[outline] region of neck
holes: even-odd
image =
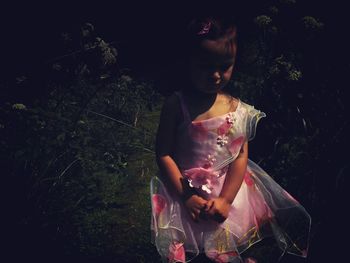
[[[183,93],[187,95],[188,97],[193,98],[201,99],[206,100],[211,100],[216,98],[218,93],[220,93],[221,92],[207,93],[203,92],[192,87],[186,87],[183,89]]]
[[[212,93],[206,93],[198,90],[192,89],[184,89],[183,92],[190,97],[194,98],[203,99],[211,99],[216,98],[217,94],[216,92]]]
[[[202,112],[207,110],[214,104],[217,99],[217,97],[218,93],[206,93],[190,88],[188,89],[184,89],[183,92],[186,98],[188,104],[188,108],[191,109],[201,109],[199,112]]]

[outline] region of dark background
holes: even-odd
[[[164,3],[148,3],[144,0],[140,3],[127,1],[101,2],[90,4],[82,2],[67,3],[59,2],[38,3],[13,1],[7,4],[2,3],[0,21],[1,46],[0,50],[1,82],[12,83],[16,77],[24,75],[45,80],[45,76],[42,70],[48,62],[67,54],[62,50],[60,39],[61,32],[71,32],[77,29],[82,23],[90,22],[95,26],[98,33],[106,42],[117,42],[121,65],[127,67],[140,76],[151,79],[164,64],[173,61],[165,55],[171,46],[174,53],[168,54],[170,58],[182,49],[176,49],[176,44],[169,41],[189,15],[201,8],[200,2],[196,4]],[[344,5],[329,1],[300,1],[303,2],[302,14],[318,17],[326,26],[320,45],[315,47],[324,57],[324,61],[320,67],[328,67],[327,74],[333,85],[347,90],[347,79],[349,75],[349,68],[348,12]],[[314,255],[313,259],[318,258],[320,262],[331,262],[335,260],[342,260],[346,258],[347,246],[341,241],[345,236],[346,224],[345,213],[348,198],[344,192],[335,198],[327,195],[327,186],[328,180],[326,176],[321,182],[320,188],[325,195],[326,204],[325,211],[319,211],[324,217],[322,224],[313,227],[321,228],[328,226],[324,231],[318,231],[311,248]],[[262,1],[245,1],[242,7],[242,14],[252,14],[259,9]],[[329,148],[331,158],[347,161],[345,144],[341,149]],[[32,100],[45,86],[36,86],[37,93],[27,92],[25,96],[28,101]],[[23,92],[20,87],[9,91],[11,97],[21,97]],[[327,92],[333,92],[331,86]]]
[[[164,47],[175,47],[174,43],[169,42],[169,37],[179,33],[180,28],[188,16],[211,5],[198,1],[183,3],[175,1],[164,2],[126,1],[105,1],[92,3],[80,1],[73,1],[69,3],[62,1],[39,2],[7,1],[11,3],[2,3],[0,20],[1,38],[1,60],[2,76],[9,80],[17,75],[33,71],[54,58],[64,55],[62,51],[61,33],[75,31],[82,23],[89,22],[94,25],[98,33],[105,41],[118,43],[121,47],[122,63],[136,71],[147,71],[152,64],[159,67],[157,63],[164,55]],[[326,24],[324,37],[321,44],[324,48],[325,63],[339,68],[348,62],[345,57],[348,53],[348,39],[347,35],[348,29],[347,12],[345,6],[337,2],[311,0],[313,1],[296,1],[301,6],[300,11],[301,15],[311,15],[318,18]],[[244,17],[253,14],[269,1],[241,1],[239,13]],[[181,52],[178,48],[174,48],[173,52]]]

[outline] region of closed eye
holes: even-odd
[[[200,64],[199,67],[200,68],[204,70],[217,70],[217,69],[221,71],[226,71],[232,66],[234,65],[230,63],[231,64],[226,64],[215,66],[216,65],[206,64]]]
[[[225,71],[226,71],[232,66],[234,65],[232,64],[225,64],[221,66],[220,69],[220,70]]]

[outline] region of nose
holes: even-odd
[[[221,75],[219,71],[214,71],[212,77],[215,82],[217,82],[221,80]]]

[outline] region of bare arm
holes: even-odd
[[[160,170],[161,178],[166,185],[168,190],[177,195],[182,197],[183,191],[183,178],[179,169],[172,157],[173,153],[175,138],[175,133],[177,125],[179,121],[179,117],[178,104],[176,101],[177,98],[174,95],[166,99],[162,109],[156,140],[156,159]]]
[[[247,166],[248,156],[248,142],[245,142],[242,147],[240,152],[238,156],[229,166],[229,167],[225,180],[223,187],[219,196],[219,197],[224,198],[231,205],[234,200],[234,199],[240,188],[244,177]]]
[[[223,222],[228,216],[232,202],[233,202],[241,186],[246,171],[248,158],[248,144],[249,143],[245,142],[242,147],[240,152],[238,156],[229,166],[223,186],[221,191],[219,197],[208,201],[207,206],[207,214],[215,220],[219,222]]]
[[[181,198],[184,202],[190,214],[195,221],[198,220],[200,211],[206,204],[206,200],[197,195],[195,191],[188,185],[188,181],[183,177],[177,165],[172,157],[176,138],[176,129],[178,124],[181,120],[181,109],[177,98],[173,95],[165,101],[162,111],[156,139],[156,158],[161,174],[161,178],[166,186],[167,190]]]

